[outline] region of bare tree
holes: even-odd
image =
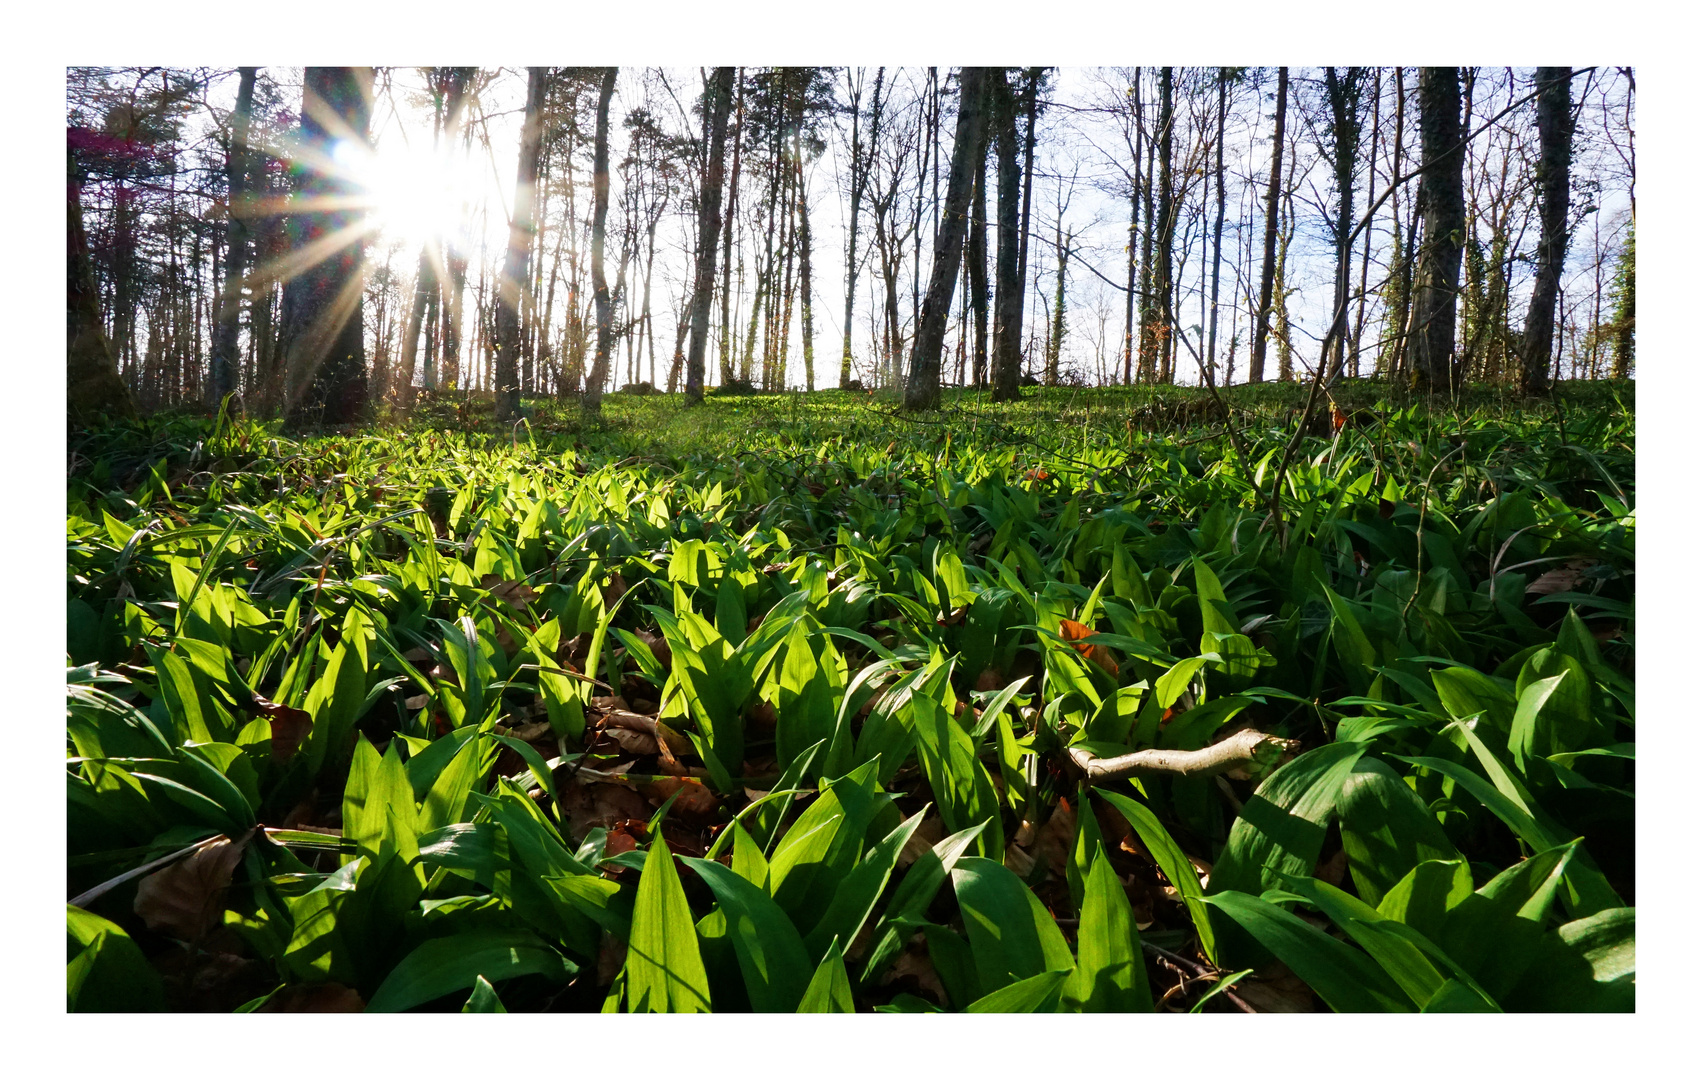
[[[704,365],[707,346],[709,308],[713,294],[717,235],[719,231],[727,121],[732,99],[734,70],[730,67],[718,67],[705,89],[704,111],[710,115],[709,149],[699,205],[697,267],[691,305],[690,339],[686,365],[685,393],[689,403],[700,403],[703,396]]]
[[[941,353],[950,304],[956,285],[975,171],[981,169],[985,151],[985,123],[983,118],[987,69],[969,67],[960,71],[960,103],[945,204],[938,241],[935,246],[932,270],[905,391],[905,408],[912,411],[937,408],[940,400]]]
[[[511,422],[519,418],[521,384],[518,363],[521,347],[521,307],[531,274],[532,245],[537,229],[535,205],[542,129],[541,116],[548,78],[547,68],[528,68],[528,91],[520,142],[514,202],[504,267],[498,286],[496,379],[496,417],[499,422]]]
[[[1277,254],[1278,221],[1282,162],[1285,151],[1284,132],[1287,99],[1288,67],[1280,67],[1278,71],[1277,93],[1272,144],[1272,160],[1267,192],[1263,268],[1261,272],[1259,302],[1255,332],[1248,367],[1248,382],[1263,382],[1267,342],[1269,337]]]
[[[1546,388],[1553,345],[1555,305],[1568,242],[1568,208],[1572,129],[1573,124],[1570,96],[1571,67],[1539,67],[1535,73],[1540,154],[1537,166],[1537,179],[1541,196],[1542,233],[1536,260],[1536,274],[1524,331],[1521,388],[1525,393],[1537,393]]]
[[[1421,69],[1419,84],[1419,115],[1424,173],[1421,183],[1423,237],[1413,294],[1410,339],[1412,377],[1417,385],[1436,391],[1450,388],[1465,211],[1462,183],[1463,151],[1459,68],[1427,67]]]
[[[605,274],[604,257],[610,182],[609,171],[609,111],[619,69],[609,66],[604,73],[598,97],[593,172],[593,211],[591,269],[597,325],[597,342],[594,363],[582,399],[582,408],[591,413],[600,412],[604,385],[608,378],[611,350],[613,342],[612,307]]]

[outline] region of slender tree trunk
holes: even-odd
[[[351,424],[366,417],[368,401],[362,310],[364,247],[360,225],[363,211],[349,207],[354,184],[333,172],[317,167],[317,162],[331,160],[333,144],[340,139],[367,140],[374,74],[371,68],[309,68],[304,70],[304,93],[300,120],[303,151],[297,164],[297,189],[287,222],[292,258],[311,263],[289,280],[284,289],[284,333],[289,406],[288,426],[294,429],[322,424]]]
[[[852,378],[852,340],[855,290],[858,274],[856,251],[860,210],[873,159],[865,155],[861,139],[860,116],[857,110],[860,91],[859,86],[852,94],[852,177],[846,257],[846,285],[840,379],[840,389],[848,389]],[[884,66],[877,70],[870,110],[871,125],[870,154],[878,143],[881,114],[881,94],[884,76]]]
[[[803,165],[801,132],[802,128],[802,90],[794,144],[797,174],[795,182],[799,220],[800,268],[799,274],[800,291],[802,347],[805,372],[806,391],[811,392],[815,389],[815,361],[813,340],[814,326],[813,318],[811,265],[812,245],[809,218],[808,195]]]
[[[1351,373],[1356,379],[1361,373],[1361,346],[1366,307],[1370,246],[1372,229],[1368,227],[1364,231],[1361,255],[1358,294],[1351,346]],[[1375,196],[1377,179],[1377,163],[1381,143],[1380,120],[1380,106],[1382,93],[1381,68],[1374,70],[1373,103],[1373,130],[1368,165],[1369,170],[1367,186],[1368,200]]]
[[[1337,202],[1334,228],[1336,251],[1335,284],[1327,378],[1333,381],[1341,375],[1346,358],[1352,251],[1349,241],[1353,222],[1354,188],[1361,123],[1358,107],[1363,70],[1349,66],[1339,75],[1335,67],[1325,67],[1326,90],[1331,109],[1332,153]]]
[[[1569,67],[1539,67],[1536,72],[1537,93],[1537,120],[1540,148],[1536,177],[1541,197],[1542,233],[1536,264],[1536,274],[1523,337],[1522,391],[1530,395],[1546,389],[1549,359],[1553,349],[1555,305],[1568,242],[1567,223],[1572,128]]]
[[[1264,256],[1256,328],[1248,365],[1248,382],[1263,382],[1267,343],[1269,337],[1277,248],[1278,215],[1284,142],[1288,72],[1286,66],[1278,69],[1278,82],[1270,176],[1267,190]]]
[[[737,99],[735,110],[735,124],[732,136],[733,146],[733,160],[729,185],[730,191],[723,232],[722,248],[730,255],[722,260],[721,328],[719,346],[719,361],[722,385],[733,381],[731,327],[731,287],[732,251],[737,212],[744,124],[744,70],[741,66],[736,73]]]
[[[1018,163],[1015,96],[1002,69],[991,74],[991,97],[994,139],[998,158],[997,234],[991,400],[1012,402],[1020,398],[1020,342],[1023,306],[1022,277],[1018,258],[1020,225],[1021,179]]]
[[[604,385],[608,378],[613,335],[611,301],[604,268],[606,224],[610,193],[609,160],[609,112],[619,68],[609,67],[604,72],[598,97],[593,172],[593,208],[591,270],[597,325],[597,344],[591,375],[582,398],[583,410],[593,413],[600,412]]]
[[[495,368],[495,412],[498,423],[514,422],[520,415],[520,375],[518,364],[521,347],[521,309],[531,277],[530,258],[537,226],[534,207],[539,170],[543,112],[548,68],[531,67],[519,151],[515,197],[503,272],[498,284],[497,309],[497,348]]]
[[[950,303],[956,286],[975,170],[981,168],[984,155],[986,69],[969,67],[960,72],[960,106],[948,182],[945,208],[935,248],[928,292],[924,304],[905,391],[905,408],[912,411],[938,408],[940,400],[941,353]]]
[[[713,293],[716,250],[720,219],[727,121],[732,99],[734,68],[718,67],[706,92],[705,106],[711,113],[710,147],[699,210],[699,239],[694,293],[691,306],[691,325],[685,389],[688,404],[700,403],[703,396],[704,365],[707,345],[709,311]]]
[[[1214,181],[1216,189],[1216,218],[1213,230],[1210,311],[1206,362],[1209,370],[1215,367],[1217,354],[1216,350],[1222,237],[1225,214],[1225,198],[1224,143],[1226,130],[1227,72],[1219,67],[1218,76],[1218,88],[1216,150]]]
[[[988,341],[988,308],[986,252],[986,143],[989,133],[984,107],[982,159],[975,171],[971,226],[969,234],[967,257],[969,261],[968,287],[970,291],[969,303],[974,319],[973,385],[977,388],[985,386],[987,379]],[[990,76],[983,80],[990,85]],[[984,94],[991,93],[984,85]]]
[[[236,103],[232,115],[231,141],[227,166],[228,185],[227,208],[227,254],[225,260],[225,273],[211,360],[211,398],[215,404],[237,389],[238,344],[243,280],[246,272],[249,241],[247,193],[247,144],[257,67],[242,67]]]
[[[1422,67],[1419,82],[1419,122],[1424,166],[1428,168],[1421,181],[1421,197],[1424,203],[1423,240],[1414,287],[1411,371],[1415,384],[1433,392],[1450,389],[1465,212],[1462,178],[1464,151],[1462,144],[1460,78],[1458,67]]]
[[[1167,384],[1174,381],[1173,353],[1175,332],[1173,262],[1174,234],[1178,212],[1173,187],[1173,140],[1174,130],[1173,67],[1163,67],[1160,72],[1159,149],[1159,197],[1156,248],[1156,271],[1154,287],[1158,294],[1160,304],[1158,338],[1162,368],[1158,380]]]

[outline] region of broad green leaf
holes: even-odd
[[[967,1013],[1043,1013],[1055,1011],[1060,992],[1072,973],[1067,970],[1053,970],[1017,981],[992,992],[970,1003],[963,1011]]]
[[[1532,962],[1516,987],[1506,996],[1511,1007],[1525,1012],[1629,1012],[1635,1010],[1635,911],[1631,908],[1614,908],[1565,924],[1543,936]]]
[[[1419,863],[1386,893],[1378,905],[1378,914],[1411,927],[1433,941],[1442,942],[1446,915],[1474,891],[1470,871],[1463,857],[1450,860],[1429,860]]]
[[[797,1009],[797,1013],[851,1013],[856,1011],[839,941],[835,938],[830,944],[826,954],[814,972]]]
[[[1151,810],[1139,802],[1114,792],[1096,789],[1097,794],[1120,812],[1135,830],[1138,837],[1178,893],[1188,911],[1200,940],[1201,949],[1208,959],[1216,960],[1216,943],[1208,910],[1205,905],[1197,871]]]
[[[804,945],[808,956],[822,955],[831,940],[854,941],[882,893],[904,847],[931,808],[927,804],[899,825],[869,851],[843,881],[826,911],[805,938]]]
[[[696,927],[669,850],[659,834],[652,841],[638,887],[625,967],[627,1011],[632,1012],[710,1012],[709,987],[698,944]]]
[[[984,994],[1045,971],[1073,969],[1075,965],[1066,942],[1052,917],[1037,898],[1012,871],[988,858],[961,857],[950,874],[973,955],[977,978]]]
[[[1209,890],[1214,893],[1235,890],[1257,895],[1269,888],[1280,886],[1286,876],[1309,876],[1319,858],[1328,820],[1365,747],[1361,744],[1330,743],[1307,752],[1279,768],[1262,782],[1252,797],[1247,800],[1229,833],[1228,840],[1214,867]]]
[[[1552,904],[1568,865],[1576,853],[1578,840],[1540,853],[1504,871],[1449,911],[1440,945],[1446,953],[1460,962],[1496,1000],[1505,996],[1535,958]]]
[[[1425,860],[1458,858],[1458,853],[1434,817],[1408,785],[1394,771],[1376,758],[1361,758],[1348,776],[1337,805],[1343,846],[1358,894],[1373,906],[1412,869]]]
[[[367,1005],[367,1012],[401,1012],[452,993],[473,989],[481,979],[493,982],[528,974],[542,974],[563,982],[575,973],[577,967],[529,931],[473,931],[426,941],[402,959],[378,987]]]
[[[1274,904],[1242,892],[1221,892],[1206,898],[1206,902],[1223,911],[1293,971],[1336,1012],[1413,1012],[1411,1003],[1397,985],[1366,954],[1334,938]]]
[[[1149,1012],[1152,1008],[1152,998],[1132,907],[1123,886],[1099,844],[1095,843],[1095,855],[1085,883],[1077,941],[1077,962],[1064,995],[1088,1012]],[[1085,816],[1091,816],[1091,808],[1084,807]]]
[[[165,1011],[166,1004],[160,979],[139,948],[123,929],[107,920],[68,903],[67,918],[69,961],[67,967],[67,1011],[72,1012],[146,1012]]]
[[[494,987],[483,975],[478,975],[474,987],[461,1012],[466,1013],[507,1013]]]
[[[955,832],[985,821],[986,829],[977,840],[981,852],[989,857],[1003,852],[1003,835],[998,796],[984,765],[980,762],[969,735],[932,696],[919,692],[910,697],[924,772],[937,802],[946,828]]]
[[[810,980],[810,968],[805,946],[791,922],[762,889],[727,868],[708,860],[687,858],[682,861],[693,868],[714,893],[726,923],[726,931],[735,951],[752,1008],[759,1012],[790,1012],[796,1009]]]

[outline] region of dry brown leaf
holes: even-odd
[[[1004,863],[1006,867],[1022,878],[1026,879],[1033,868],[1035,862],[1034,858],[1013,843],[1006,846]]]
[[[280,991],[255,1011],[265,1013],[357,1013],[365,1011],[365,1003],[356,991],[339,983],[332,982],[309,986],[291,986]]]
[[[620,572],[616,571],[610,574],[608,582],[603,588],[603,595],[606,606],[611,606],[623,596],[628,590],[628,584]]]
[[[1065,618],[1060,624],[1060,635],[1085,658],[1113,676],[1118,674],[1119,666],[1109,650],[1101,645],[1083,643],[1082,639],[1093,636],[1097,631],[1085,625]]]
[[[240,842],[221,836],[207,843],[189,856],[142,878],[132,907],[150,930],[185,941],[197,941],[224,911],[224,892],[249,840],[246,834]]]
[[[656,755],[659,751],[657,739],[653,736],[631,729],[613,726],[603,729],[603,734],[618,744],[623,751],[638,756]]]
[[[880,983],[884,985],[905,981],[929,996],[938,1004],[944,1006],[949,1000],[939,979],[925,945],[919,942],[926,940],[919,938],[909,943],[893,962]]]
[[[1585,580],[1587,571],[1596,564],[1590,559],[1580,558],[1570,560],[1562,566],[1548,571],[1538,577],[1526,586],[1525,594],[1544,596],[1559,592],[1575,591]]]
[[[525,611],[528,602],[538,595],[526,581],[503,581],[497,574],[485,574],[480,581],[480,585],[489,592],[493,598],[506,603],[516,612]]]
[[[278,762],[286,761],[293,756],[310,733],[312,722],[311,718],[305,711],[273,702],[255,693],[252,697],[252,706],[270,721],[271,733],[271,757]]]
[[[660,802],[679,793],[673,804],[674,812],[700,817],[714,815],[720,804],[719,797],[699,779],[694,777],[665,777],[639,786],[640,793]]]
[[[1308,1013],[1316,1011],[1315,997],[1310,987],[1283,964],[1274,960],[1271,965],[1238,982],[1234,988],[1234,993],[1260,1012],[1281,1013]]]
[[[987,667],[978,676],[974,688],[975,692],[986,692],[1000,689],[1005,685],[1002,673],[994,667]]]

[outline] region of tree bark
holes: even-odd
[[[520,384],[518,365],[521,342],[521,309],[531,276],[530,259],[536,226],[534,206],[539,169],[542,129],[542,113],[547,81],[547,68],[531,66],[519,150],[515,196],[504,268],[498,284],[495,377],[495,410],[497,422],[511,422],[519,418]]]
[[[1567,223],[1572,126],[1570,92],[1571,67],[1539,67],[1536,71],[1537,92],[1537,121],[1540,149],[1536,178],[1541,196],[1542,233],[1536,261],[1536,274],[1524,331],[1521,388],[1527,395],[1540,392],[1547,388],[1549,359],[1553,349],[1555,305],[1568,242]]]
[[[1461,134],[1461,104],[1459,68],[1448,67],[1422,67],[1419,82],[1419,120],[1423,166],[1429,170],[1422,176],[1423,238],[1412,297],[1411,369],[1414,385],[1434,392],[1450,389],[1465,214],[1462,175],[1464,156]]]
[[[362,313],[364,265],[363,211],[347,206],[355,194],[353,181],[318,164],[332,159],[334,144],[343,137],[367,141],[374,75],[371,68],[309,68],[304,70],[304,92],[300,120],[303,151],[297,159],[297,187],[286,223],[291,259],[307,263],[285,284],[283,316],[290,428],[359,422],[369,414]]]
[[[215,405],[235,390],[242,289],[249,246],[247,179],[247,144],[257,67],[241,67],[238,94],[232,117],[231,141],[227,165],[228,186],[227,203],[227,254],[225,260],[225,275],[211,360],[211,397]]]
[[[1361,123],[1358,105],[1363,74],[1361,68],[1349,67],[1340,75],[1334,67],[1325,67],[1326,90],[1331,110],[1331,154],[1337,198],[1336,217],[1333,230],[1336,249],[1335,287],[1332,305],[1333,320],[1328,332],[1331,336],[1327,377],[1331,381],[1339,378],[1345,362],[1347,343],[1347,311],[1350,292],[1352,251],[1349,241],[1353,223],[1354,187]]]
[[[87,422],[101,415],[130,417],[137,411],[128,389],[118,374],[115,357],[103,329],[98,296],[80,202],[85,173],[77,161],[75,149],[67,147],[67,396],[68,414],[73,422]]]
[[[1222,236],[1226,205],[1224,178],[1224,146],[1226,122],[1227,74],[1224,68],[1218,68],[1218,86],[1216,156],[1214,179],[1216,190],[1216,217],[1213,231],[1210,309],[1206,363],[1209,369],[1215,367],[1216,353]]]
[[[719,230],[727,122],[732,99],[734,68],[717,67],[706,93],[705,107],[711,114],[710,142],[699,208],[699,238],[694,292],[691,307],[690,339],[688,348],[685,392],[688,404],[700,403],[703,396],[704,365],[707,345],[709,310],[713,292],[717,240]]]
[[[600,413],[604,385],[608,377],[613,336],[612,327],[612,307],[604,267],[606,224],[610,193],[609,160],[609,112],[619,68],[609,67],[604,70],[598,99],[593,164],[593,206],[591,272],[597,323],[597,345],[591,373],[582,400],[582,406],[587,412]]]
[[[992,123],[997,154],[997,234],[991,400],[1012,401],[1020,399],[1020,342],[1023,308],[1022,279],[1018,257],[1020,224],[1021,180],[1018,162],[1015,97],[1003,70],[991,75]]]
[[[986,111],[984,106],[982,159],[975,170],[971,225],[968,240],[967,258],[969,262],[968,284],[970,291],[969,304],[973,314],[974,334],[972,381],[976,389],[985,386],[987,379],[988,344],[988,307],[986,249],[986,144],[989,134]]]
[[[1157,232],[1155,239],[1156,269],[1153,286],[1159,301],[1157,340],[1161,369],[1157,381],[1170,384],[1173,380],[1174,327],[1172,265],[1175,224],[1177,213],[1174,196],[1172,170],[1174,116],[1173,67],[1163,67],[1160,71],[1160,103],[1158,139],[1159,193]]]
[[[1279,70],[1270,177],[1267,190],[1264,254],[1256,329],[1248,366],[1248,382],[1263,382],[1270,325],[1277,250],[1278,213],[1285,126],[1288,68],[1282,66]]]
[[[905,390],[905,408],[911,411],[937,409],[941,398],[941,354],[948,314],[957,279],[975,171],[983,165],[987,69],[968,67],[960,71],[960,106],[947,187],[946,201],[934,253],[932,269]]]

